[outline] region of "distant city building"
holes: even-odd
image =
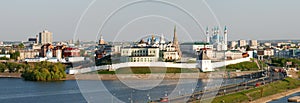
[[[246,46],[247,46],[247,41],[245,40],[239,40],[238,43],[239,43],[239,47]]]
[[[28,42],[30,42],[36,44],[38,43],[38,39],[39,39],[37,34],[35,38],[28,38]]]
[[[274,56],[274,49],[270,48],[265,48],[264,51],[264,55],[267,56]]]
[[[252,47],[256,47],[256,49],[258,45],[257,40],[250,40],[250,46]]]
[[[52,44],[53,40],[53,36],[52,32],[47,31],[49,30],[45,30],[41,32],[40,31],[39,36],[38,43],[43,45],[48,43],[51,44]]]
[[[35,58],[39,56],[39,51],[37,50],[19,50],[20,54],[20,60],[23,60],[27,58]]]
[[[47,57],[49,59],[55,57],[57,59],[62,59],[68,57],[80,57],[80,50],[77,48],[66,47],[65,45],[60,45],[54,46],[51,44],[46,44],[42,46],[39,54],[40,57]]]
[[[232,49],[236,49],[238,45],[238,42],[234,41],[231,41],[230,44],[230,48]]]
[[[163,51],[163,57],[164,61],[174,61],[179,59],[180,57],[179,53],[177,52],[175,47],[174,46],[169,44],[169,46],[168,44],[165,51]]]
[[[43,46],[42,44],[39,55],[41,57],[45,57],[52,58],[53,57],[52,52],[53,48],[54,48],[52,44],[44,44]]]
[[[176,25],[174,28],[174,34],[173,41],[168,43],[166,43],[166,42],[163,35],[159,36],[152,35],[151,37],[143,38],[138,42],[133,45],[133,46],[122,48],[121,51],[122,62],[146,62],[165,61],[176,61],[182,58],[182,53],[180,49],[182,47],[180,47],[176,32]]]
[[[270,47],[271,47],[271,43],[267,42],[263,44],[265,45],[263,46]]]
[[[121,54],[121,58],[122,56],[121,61],[124,62],[154,62],[158,61],[160,56],[159,55],[159,48],[157,47],[125,47],[127,48],[123,48]]]
[[[63,57],[80,57],[80,50],[78,48],[74,48],[66,47],[68,48],[63,48]]]
[[[181,48],[180,46],[182,52],[185,56],[192,57],[196,55],[197,53],[198,52],[202,49],[204,48],[213,49],[213,45],[208,44],[210,43],[198,42],[188,42],[180,44]]]
[[[97,47],[96,45],[96,49],[95,53],[96,55],[95,59],[98,60],[104,57],[111,55],[115,53],[115,52],[114,48],[115,49],[113,45],[109,45],[106,41],[105,43],[103,36],[101,34]]]

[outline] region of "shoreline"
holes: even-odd
[[[265,103],[270,102],[274,100],[277,100],[284,97],[294,94],[300,92],[300,87],[296,87],[298,88],[293,89],[280,93],[279,93],[272,95],[261,98],[250,102],[251,103]]]
[[[118,80],[122,79],[135,80],[144,80],[163,79],[197,79],[220,78],[228,78],[228,76],[227,72],[220,72],[202,73],[203,72],[199,73],[162,73],[144,74],[81,74],[73,75],[67,74],[65,79],[61,79],[64,80]],[[21,73],[0,73],[0,78],[20,78],[21,80]],[[236,77],[253,73],[257,72],[259,71],[246,71],[242,72],[231,72],[230,75],[231,77],[229,78],[232,78]]]

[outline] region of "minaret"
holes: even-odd
[[[206,42],[209,43],[210,43],[210,39],[209,30],[207,26],[206,31],[206,40],[207,38]]]
[[[224,35],[223,46],[223,50],[227,50],[228,49],[227,45],[228,47],[227,43],[228,41],[227,28],[225,25],[224,31]]]
[[[220,36],[219,31],[219,27],[216,27],[217,40],[217,43],[220,43]]]
[[[165,44],[164,35],[162,34],[160,38],[160,42],[161,44]]]
[[[181,57],[181,51],[179,45],[178,39],[177,38],[176,25],[174,27],[174,31],[173,42],[173,46],[174,46],[176,51],[178,52],[179,56],[180,59]]]
[[[227,27],[225,25],[224,32],[224,44],[228,45],[227,44],[228,42],[228,37],[227,32],[228,34]]]

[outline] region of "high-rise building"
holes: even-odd
[[[45,30],[41,32],[40,31],[39,36],[38,43],[43,45],[48,43],[51,44],[52,44],[53,40],[53,38],[52,34],[53,36],[52,32],[47,31],[49,30]]]
[[[239,47],[246,46],[247,44],[246,40],[239,40],[238,43],[239,43]]]
[[[235,41],[231,41],[230,46],[230,48],[235,49],[238,43]]]
[[[258,44],[257,40],[250,40],[250,46],[258,46]]]

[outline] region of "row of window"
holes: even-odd
[[[154,58],[128,58],[128,61],[131,62],[153,62],[154,60]]]

